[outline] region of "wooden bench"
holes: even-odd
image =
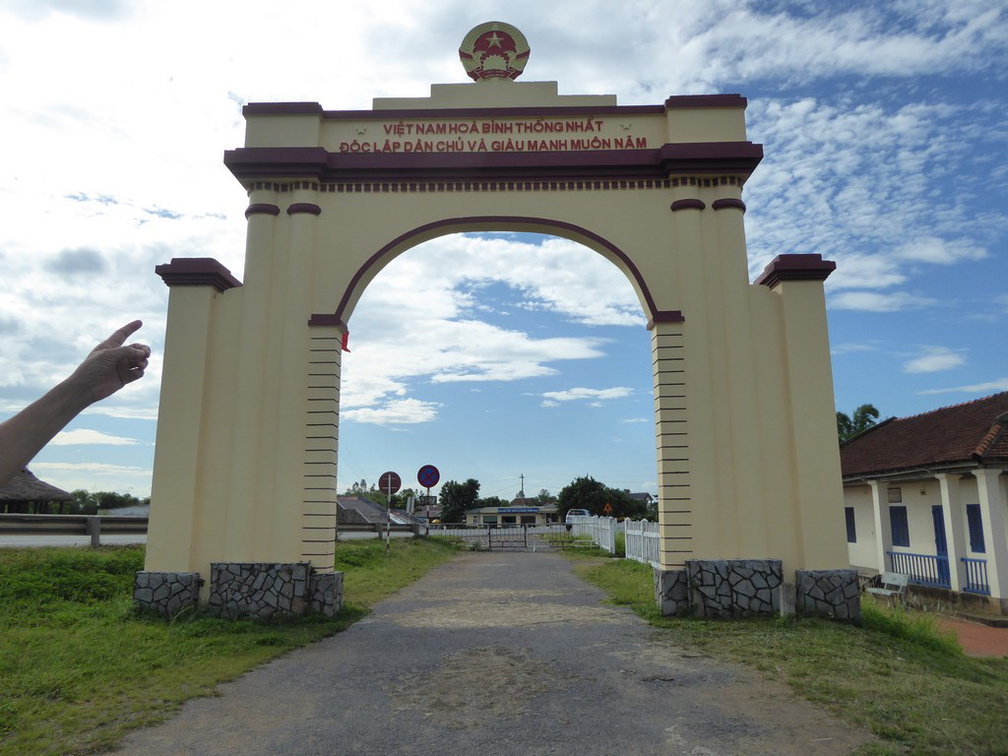
[[[880,586],[870,586],[866,589],[868,593],[888,599],[896,598],[901,601],[905,600],[908,582],[908,575],[889,571],[885,571],[880,575]]]

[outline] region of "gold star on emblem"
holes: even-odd
[[[502,47],[502,41],[495,31],[492,36],[487,39],[489,43],[488,47]]]

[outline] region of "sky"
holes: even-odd
[[[659,104],[673,94],[739,93],[748,99],[747,133],[766,153],[743,193],[751,279],[778,253],[817,253],[838,264],[826,287],[837,410],[872,402],[884,417],[906,416],[1008,390],[1008,96],[1008,4],[977,0],[792,1],[516,0],[505,5],[477,0],[297,1],[0,0],[0,419],[8,417],[66,376],[97,342],[134,317],[146,322],[138,336],[155,351],[147,377],[79,416],[30,465],[38,476],[65,489],[115,490],[146,496],[150,492],[168,291],[153,269],[175,257],[213,257],[242,277],[247,196],[222,163],[223,152],[243,145],[245,102],[313,101],[330,110],[369,109],[374,97],[426,97],[432,83],[468,83],[456,51],[470,28],[491,20],[520,28],[532,50],[521,81],[558,81],[560,94],[616,94],[620,105]],[[595,253],[560,238],[500,234],[440,237],[410,250],[389,264],[370,285],[349,321],[351,353],[344,355],[339,462],[339,490],[392,469],[411,487],[422,464],[436,464],[444,481],[477,478],[483,496],[555,493],[581,474],[629,490],[657,492],[649,334],[639,302],[623,275]]]

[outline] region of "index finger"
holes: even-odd
[[[142,320],[135,320],[121,327],[108,338],[105,343],[116,346],[120,346],[125,343],[126,339],[142,326]]]

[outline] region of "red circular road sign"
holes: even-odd
[[[419,484],[423,487],[430,488],[436,485],[440,478],[439,470],[433,465],[425,465],[418,470],[417,479]]]
[[[402,482],[400,476],[394,472],[390,471],[382,474],[379,479],[379,490],[384,493],[390,496],[399,491]]]

